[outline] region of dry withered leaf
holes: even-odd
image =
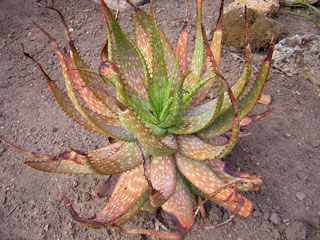
[[[266,94],[265,96],[263,93],[258,101],[258,103],[266,105],[269,105],[271,102],[271,96],[270,94]]]

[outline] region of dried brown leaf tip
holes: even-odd
[[[35,58],[25,52],[25,56],[35,62],[47,81],[53,95],[64,112],[74,121],[90,131],[115,139],[106,147],[85,152],[74,150],[66,151],[53,156],[26,151],[0,138],[2,143],[29,157],[37,158],[43,161],[27,161],[28,166],[38,170],[54,173],[93,174],[112,176],[95,195],[101,197],[111,194],[107,204],[91,218],[82,217],[76,212],[61,185],[58,186],[66,206],[74,220],[85,226],[96,228],[116,228],[121,232],[133,234],[145,234],[168,239],[183,239],[193,226],[199,209],[204,214],[203,201],[211,201],[232,212],[231,219],[216,226],[200,227],[194,230],[214,229],[229,222],[237,215],[248,217],[252,210],[252,203],[239,192],[257,191],[261,184],[260,176],[235,171],[226,166],[221,159],[229,153],[235,145],[239,137],[246,136],[240,129],[269,114],[274,108],[260,114],[247,116],[258,101],[270,105],[270,96],[264,95],[259,99],[269,73],[273,44],[255,80],[250,85],[251,69],[251,60],[250,45],[245,50],[246,63],[242,73],[234,85],[230,86],[219,70],[222,36],[221,24],[222,20],[223,0],[221,4],[219,21],[211,43],[207,40],[202,22],[202,0],[197,1],[195,44],[190,61],[187,60],[188,32],[186,22],[177,38],[177,47],[173,48],[163,32],[158,26],[152,1],[150,15],[127,0],[133,8],[133,21],[136,40],[132,40],[121,28],[117,20],[103,0],[101,0],[105,18],[107,35],[101,54],[101,64],[98,71],[92,70],[83,60],[75,47],[62,14],[56,10],[63,23],[69,45],[69,51],[62,49],[48,32],[38,24],[33,24],[47,36],[55,49],[61,65],[66,87],[62,89],[47,75]],[[148,209],[152,212],[161,209],[171,217],[173,224],[176,228],[175,232],[157,231],[150,229],[125,229],[119,227],[123,225],[141,209]],[[216,88],[217,96],[214,100],[208,96],[211,88]]]

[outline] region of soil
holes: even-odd
[[[273,69],[263,93],[272,95],[272,102],[270,106],[258,105],[253,112],[261,112],[272,106],[276,107],[275,111],[266,118],[251,125],[248,129],[252,134],[240,140],[235,148],[225,161],[235,168],[260,175],[263,181],[261,189],[253,194],[247,194],[248,198],[254,202],[253,214],[246,218],[238,217],[229,224],[214,230],[191,232],[186,239],[231,239],[239,240],[266,239],[320,239],[320,191],[319,187],[320,155],[320,90],[301,76],[289,77]],[[62,85],[62,75],[53,49],[48,41],[32,24],[31,19],[43,25],[54,36],[62,46],[66,45],[62,27],[55,13],[45,8],[52,1],[38,0],[0,0],[0,135],[6,139],[25,149],[37,152],[56,154],[65,150],[69,147],[86,151],[109,144],[107,139],[93,134],[74,124],[59,108],[51,94],[46,82],[33,63],[22,55],[22,43],[26,51],[36,58],[52,78]],[[50,174],[39,172],[27,167],[23,162],[30,159],[0,144],[0,240],[45,239],[140,239],[140,236],[125,235],[109,230],[95,230],[80,226],[71,219],[62,201],[58,190]],[[100,5],[88,0],[56,0],[55,6],[63,12],[81,55],[96,68],[98,63],[99,55],[106,34]],[[83,216],[91,216],[104,205],[105,200],[94,199],[89,193],[91,188],[96,189],[103,184],[105,178],[94,176],[55,175],[77,210]],[[156,0],[155,5],[158,22],[170,40],[174,45],[183,23],[186,5],[184,1]],[[283,37],[299,34],[320,34],[319,29],[310,20],[281,12],[276,19],[285,25]],[[231,53],[224,49],[222,68],[227,77],[233,80],[239,75],[243,61]],[[211,226],[228,218],[229,213],[213,204],[206,206],[209,214],[206,219],[197,218],[197,226]],[[204,0],[204,26],[209,30],[217,18],[219,1]],[[127,227],[155,228],[155,218],[147,213],[141,212],[128,223]],[[120,14],[120,21],[125,31],[131,31],[130,9]],[[254,63],[257,68],[266,52],[254,53]],[[194,1],[189,1],[190,19],[194,18]],[[191,24],[190,33],[194,33],[194,25]],[[147,3],[143,8],[148,9]]]

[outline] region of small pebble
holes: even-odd
[[[302,93],[298,91],[292,91],[293,94],[298,96],[302,95]]]
[[[306,180],[307,178],[307,174],[304,172],[298,172],[297,175],[298,179],[302,180]]]
[[[311,198],[305,198],[304,200],[305,204],[307,207],[311,207],[313,204],[313,202]]]
[[[0,146],[0,157],[6,150],[6,148],[2,146]]]
[[[270,216],[268,212],[265,212],[262,217],[264,220],[268,220]]]
[[[316,148],[320,146],[320,141],[315,140],[311,140],[310,143],[313,148]]]
[[[72,183],[72,187],[77,187],[78,185],[78,183],[75,179]]]
[[[272,213],[270,217],[270,221],[276,225],[280,224],[281,223],[281,219],[277,213]]]
[[[258,218],[262,216],[262,213],[260,211],[256,210],[254,211],[253,212],[253,216],[256,218]]]
[[[296,196],[300,201],[302,201],[306,198],[306,194],[302,192],[298,192],[297,191]]]
[[[28,201],[28,204],[31,206],[32,210],[35,206],[35,201],[32,199]]]
[[[84,201],[90,201],[91,197],[91,195],[87,192],[83,193],[83,197],[82,195]]]
[[[51,225],[47,224],[46,224],[43,229],[44,229],[44,232],[47,232],[49,230],[49,226]]]

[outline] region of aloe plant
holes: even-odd
[[[220,14],[212,40],[209,45],[202,23],[202,0],[197,0],[196,30],[193,54],[189,63],[187,59],[188,23],[187,20],[178,37],[176,50],[174,51],[164,34],[158,26],[152,2],[150,0],[150,15],[127,0],[134,10],[133,21],[136,41],[131,40],[126,33],[122,31],[115,17],[105,3],[101,0],[106,24],[107,38],[101,53],[101,64],[98,71],[91,70],[81,57],[74,45],[62,14],[57,10],[64,26],[70,50],[63,50],[46,30],[38,24],[33,22],[50,40],[59,58],[66,86],[66,93],[47,75],[39,63],[25,51],[24,55],[35,62],[45,78],[53,95],[65,113],[74,121],[90,131],[115,139],[113,143],[103,148],[85,152],[78,150],[69,150],[53,156],[24,150],[2,139],[3,143],[28,156],[38,158],[44,161],[27,161],[27,165],[38,170],[52,173],[94,174],[110,176],[96,196],[104,197],[111,193],[108,203],[92,218],[81,217],[74,209],[70,201],[58,183],[60,191],[67,208],[74,220],[85,226],[96,228],[119,227],[125,223],[141,209],[147,209],[153,212],[160,208],[171,216],[177,232],[160,232],[148,229],[128,229],[118,228],[121,232],[143,234],[173,239],[182,239],[194,225],[195,218],[199,210],[203,211],[203,202],[208,200],[221,206],[232,212],[230,220],[237,215],[248,217],[252,210],[252,203],[239,192],[257,191],[262,183],[260,177],[252,174],[235,171],[226,166],[221,159],[229,153],[241,136],[245,136],[244,127],[270,113],[272,109],[260,114],[248,116],[261,95],[270,70],[273,42],[256,78],[245,95],[243,94],[251,78],[251,59],[250,46],[247,42],[247,32],[248,28],[245,13],[245,64],[242,74],[231,88],[219,69],[221,54],[223,0],[221,3]],[[208,98],[211,89],[216,89],[216,98]]]

